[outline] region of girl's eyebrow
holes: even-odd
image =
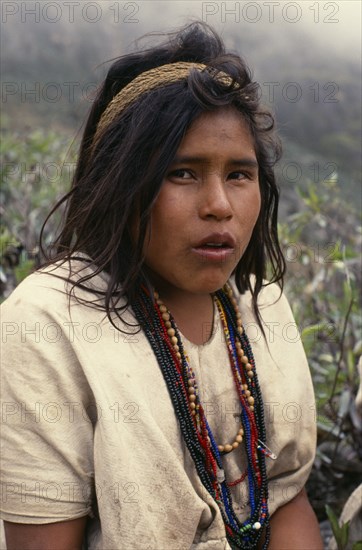
[[[172,161],[172,165],[177,164],[210,164],[210,159],[205,157],[193,156],[178,156],[176,155]],[[255,158],[247,157],[239,159],[229,159],[228,163],[229,165],[238,166],[258,167],[258,163]]]

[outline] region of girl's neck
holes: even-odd
[[[168,292],[168,288],[162,287],[161,288],[155,287],[165,305],[171,313],[181,333],[190,341],[195,344],[200,345],[205,343],[210,339],[213,328],[214,310],[213,299],[210,294],[194,294],[181,291],[176,291]]]

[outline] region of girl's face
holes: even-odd
[[[145,260],[156,288],[163,294],[183,293],[208,294],[222,287],[231,275],[247,247],[260,211],[260,195],[257,164],[253,141],[247,125],[240,114],[231,107],[201,114],[190,127],[182,141],[174,159],[167,172],[152,212],[149,234],[144,246]]]

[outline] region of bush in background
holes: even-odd
[[[21,134],[3,130],[0,150],[1,172],[0,210],[2,221],[0,227],[0,291],[2,299],[6,298],[17,284],[37,266],[40,260],[38,241],[42,225],[51,208],[70,187],[72,177],[75,167],[75,158],[74,145],[69,149],[69,136],[36,130]],[[47,224],[45,236],[45,245],[50,246],[55,237],[62,218],[62,211],[61,207],[51,218]]]
[[[357,214],[341,197],[336,174],[331,179],[320,182],[319,186],[309,181],[300,193],[300,211],[290,216],[280,227],[280,235],[288,265],[286,289],[301,335],[311,369],[316,395],[318,434],[317,456],[308,485],[310,498],[320,519],[325,518],[325,505],[329,505],[338,515],[349,495],[360,482],[362,470],[361,439],[362,434],[360,413],[356,410],[355,399],[360,384],[357,365],[362,352],[361,329],[361,261],[359,253],[362,237]]]
[[[315,388],[318,429],[318,444],[316,460],[308,485],[309,496],[320,521],[327,519],[325,505],[329,505],[329,518],[334,513],[338,515],[352,490],[358,485],[362,470],[361,441],[361,421],[355,406],[355,398],[359,384],[357,363],[362,351],[360,306],[361,270],[359,250],[362,240],[360,221],[353,205],[348,204],[342,196],[337,174],[333,173],[328,179],[317,183],[304,180],[294,198],[298,205],[297,212],[288,215],[279,228],[281,243],[287,260],[288,270],[285,289],[291,304],[309,360]],[[1,165],[2,183],[0,208],[3,220],[0,230],[0,289],[2,299],[6,298],[17,284],[35,268],[39,261],[38,237],[42,223],[56,201],[69,189],[75,164],[74,148],[69,150],[69,138],[50,132],[30,131],[23,137],[4,130],[1,148]],[[62,209],[46,224],[45,243],[50,246],[61,221]]]

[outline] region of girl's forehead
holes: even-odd
[[[210,111],[203,111],[190,125],[187,130],[186,135],[190,135],[204,131],[210,131],[210,126],[212,126],[219,132],[223,132],[227,133],[230,128],[237,128],[239,129],[248,130],[248,126],[242,114],[233,106],[226,106]]]
[[[227,142],[231,148],[248,145],[253,149],[253,141],[251,133],[247,123],[240,112],[233,108],[218,108],[217,110],[201,113],[193,122],[189,127],[179,146],[179,151],[187,149],[190,147],[200,149],[205,149],[214,142]]]

